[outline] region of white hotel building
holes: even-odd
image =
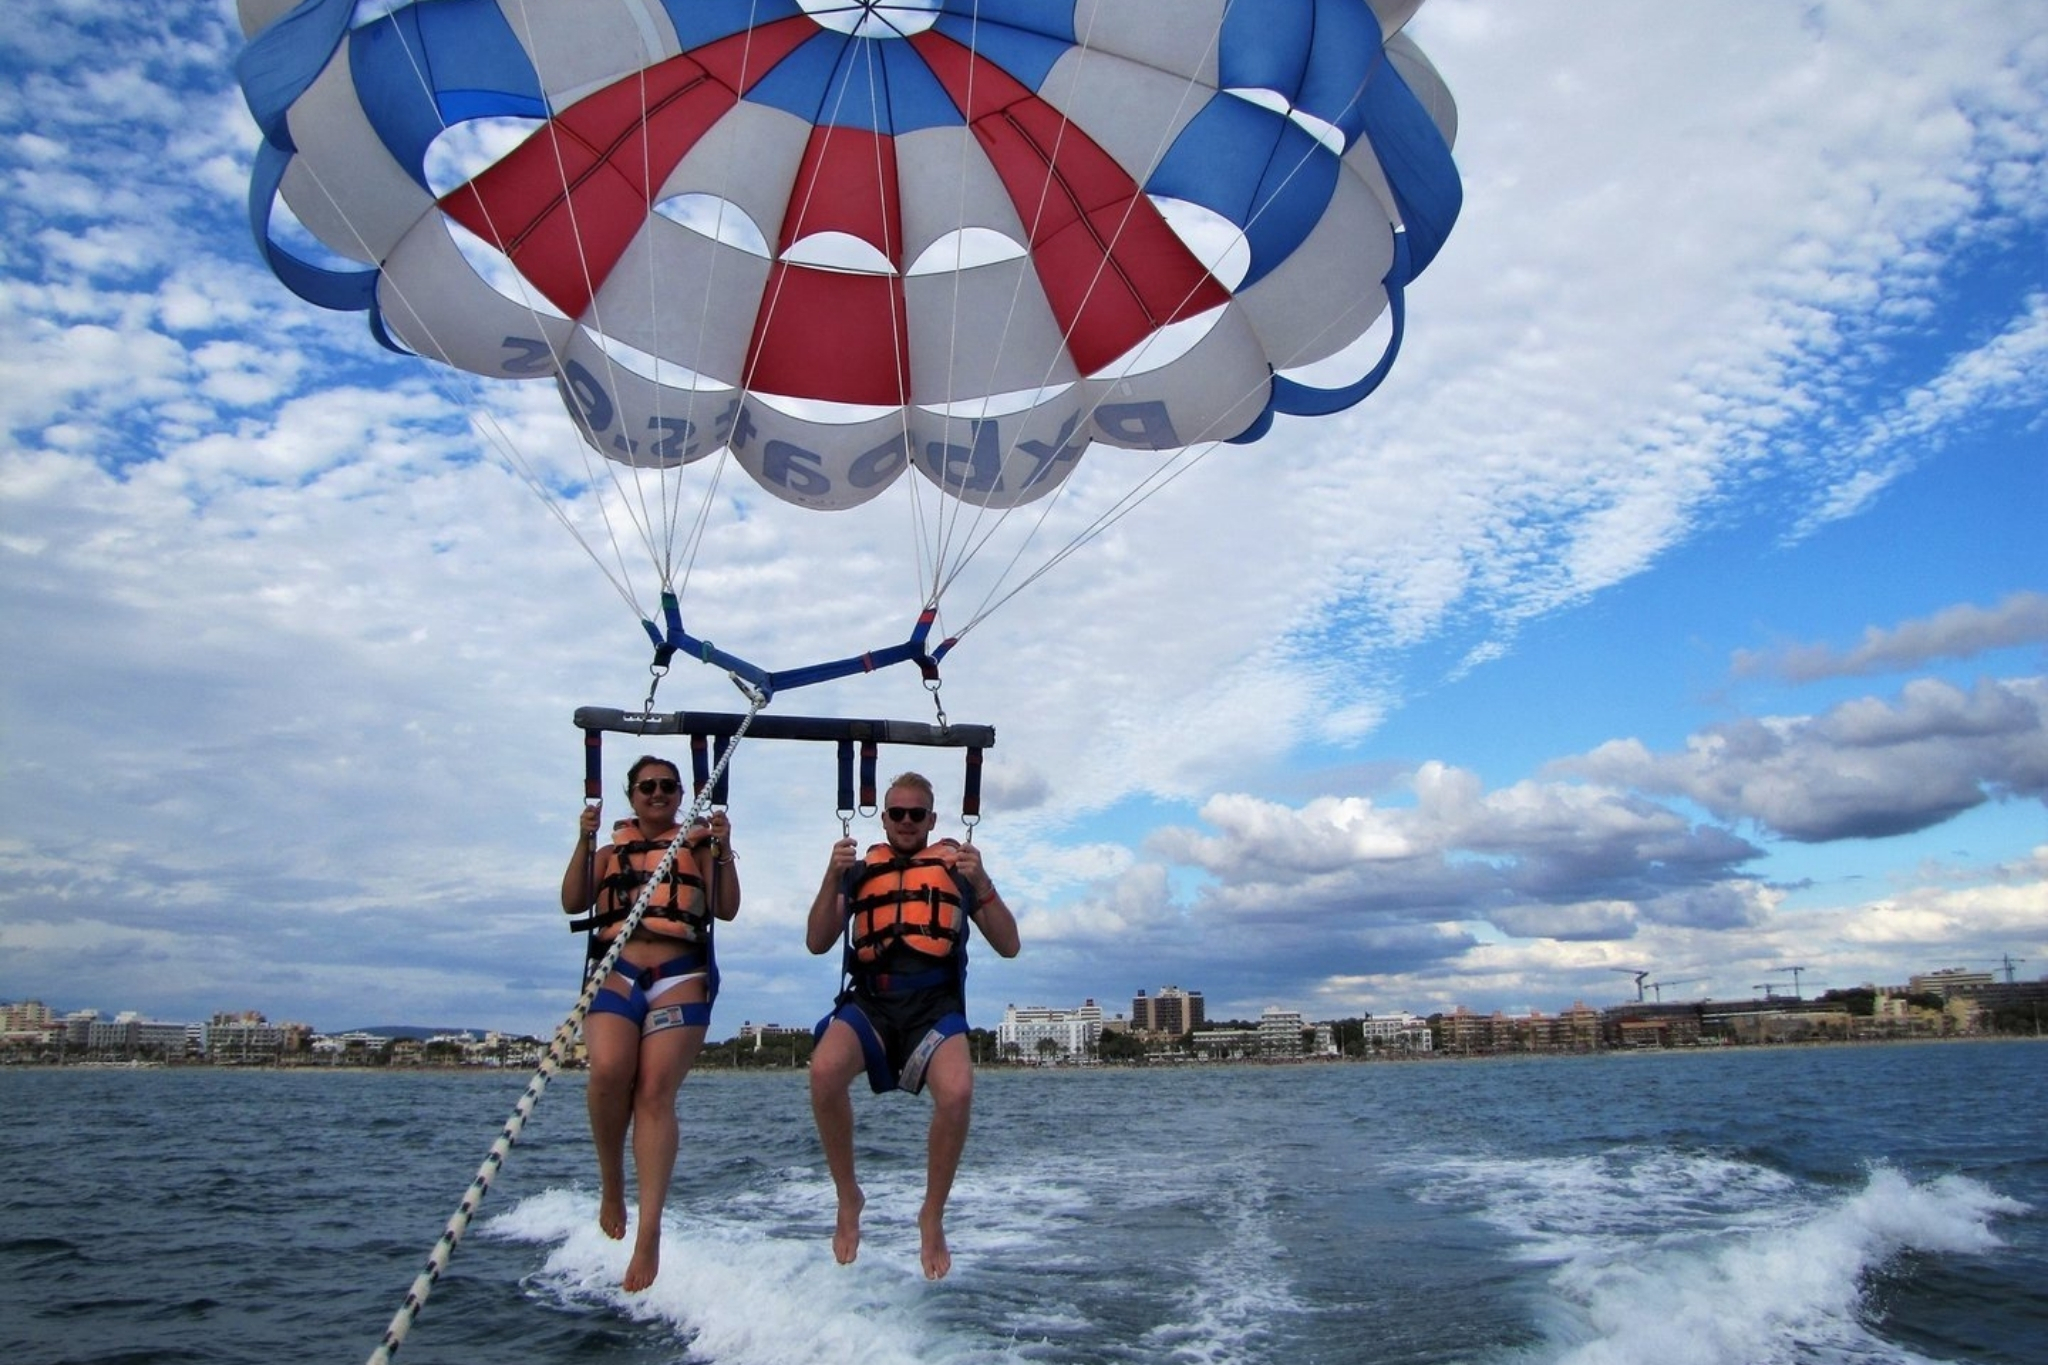
[[[1363,1036],[1369,1047],[1385,1049],[1425,1052],[1433,1050],[1433,1040],[1427,1021],[1405,1012],[1384,1015],[1378,1015],[1364,1020],[1362,1024]]]
[[[1077,1009],[1008,1005],[996,1033],[1001,1056],[1024,1062],[1092,1057],[1103,1026],[1102,1010],[1091,998]]]

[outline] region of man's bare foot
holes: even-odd
[[[833,1251],[836,1262],[842,1265],[853,1263],[857,1257],[861,1236],[860,1220],[864,1206],[864,1194],[856,1188],[850,1197],[842,1197],[839,1201],[833,1239]]]
[[[659,1244],[658,1239],[643,1245],[637,1244],[624,1276],[622,1286],[625,1292],[640,1292],[650,1287],[658,1275],[659,1263]]]
[[[627,1227],[627,1213],[622,1193],[617,1191],[601,1191],[598,1221],[601,1231],[612,1240],[622,1240]]]
[[[919,1219],[921,1239],[921,1261],[925,1277],[929,1280],[943,1279],[949,1272],[952,1262],[944,1230],[942,1213],[921,1213]]]

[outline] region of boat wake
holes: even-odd
[[[1520,1258],[1550,1265],[1547,1299],[1536,1311],[1546,1342],[1512,1358],[1521,1365],[1741,1365],[1929,1365],[1930,1359],[1884,1338],[1870,1295],[1875,1275],[1910,1255],[1974,1255],[2002,1246],[1992,1224],[2027,1207],[1967,1178],[1948,1176],[1917,1183],[1891,1167],[1874,1167],[1861,1187],[1850,1191],[1817,1187],[1738,1159],[1626,1150],[1594,1157],[1528,1162],[1462,1161],[1442,1170],[1426,1197],[1442,1202],[1476,1201],[1475,1213],[1511,1239]]]
[[[831,1257],[828,1221],[811,1230],[733,1217],[685,1219],[672,1211],[665,1221],[660,1275],[647,1291],[629,1294],[619,1287],[630,1255],[631,1236],[615,1242],[597,1229],[597,1200],[592,1192],[557,1188],[526,1198],[484,1227],[482,1236],[549,1247],[544,1263],[526,1279],[528,1294],[570,1312],[598,1310],[672,1332],[682,1361],[717,1361],[724,1365],[813,1365],[823,1359],[839,1365],[915,1365],[952,1360],[958,1353],[918,1303],[935,1290],[917,1272],[915,1244],[903,1251],[864,1244],[860,1263],[842,1268]],[[815,1207],[830,1210],[828,1186]]]

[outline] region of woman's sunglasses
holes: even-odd
[[[663,794],[675,794],[679,789],[679,782],[672,778],[642,780],[637,783],[635,789],[642,795],[651,796],[658,791]]]

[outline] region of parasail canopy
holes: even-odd
[[[909,468],[972,504],[1013,507],[1054,488],[1091,444],[1155,450],[1256,438],[1278,413],[1331,413],[1364,398],[1393,360],[1401,288],[1437,254],[1460,206],[1451,97],[1402,26],[1420,0],[414,0],[239,0],[248,41],[238,72],[267,141],[252,185],[252,223],[278,277],[316,304],[368,310],[386,342],[483,376],[553,380],[588,443],[614,461],[665,468],[727,450],[764,489],[801,506],[844,509],[873,497]],[[284,247],[272,221],[279,198],[303,226],[348,266]],[[1392,302],[1396,315],[1340,383],[1291,373],[1355,351]]]

